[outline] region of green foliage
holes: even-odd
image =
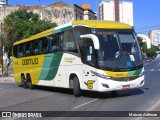
[[[156,56],[156,51],[155,47],[151,47],[151,48],[147,50],[146,55],[147,53],[147,56],[151,57]]]
[[[146,42],[142,42],[141,44],[142,50],[145,54],[147,51],[147,46]]]
[[[3,34],[2,38],[5,51],[8,55],[9,58],[11,56],[13,43],[20,40],[31,36],[48,29],[51,28],[55,27],[56,25],[57,24],[46,21],[42,20],[39,19],[39,15],[32,12],[28,12],[25,10],[17,10],[19,11],[12,12],[4,19],[3,26]]]
[[[144,53],[149,57],[157,56],[156,55],[156,51],[160,50],[159,49],[159,48],[153,45],[152,45],[150,49],[147,49],[147,46],[146,42],[142,42],[141,46],[142,44],[141,48],[142,47],[143,54]]]

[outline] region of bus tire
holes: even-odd
[[[73,79],[70,79],[69,86],[72,90],[73,88]]]
[[[26,75],[25,84],[23,86],[26,90],[28,87],[27,77]]]
[[[26,81],[24,75],[21,75],[21,82],[19,86],[22,87],[24,87],[26,83]]]
[[[29,89],[33,89],[34,87],[32,83],[32,80],[30,75],[28,75],[27,77],[27,81],[26,84],[27,82],[27,86]]]
[[[75,96],[76,97],[77,97],[81,96],[81,92],[79,80],[77,77],[74,77],[73,82],[73,92]]]

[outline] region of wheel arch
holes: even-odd
[[[74,78],[75,77],[77,77],[79,81],[80,87],[81,90],[82,88],[82,82],[81,78],[77,73],[73,72],[71,74],[70,72],[69,78],[69,82],[68,80],[69,84],[69,88],[70,86],[70,80]]]
[[[22,75],[25,79],[26,77],[24,73],[21,73],[20,77],[21,76],[22,78]]]

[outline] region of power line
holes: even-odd
[[[135,32],[140,33],[147,33],[148,31],[148,33],[153,30],[155,30],[155,29],[151,29],[149,30],[141,31],[139,30]],[[155,28],[158,29],[160,29],[160,28]],[[135,28],[135,30],[136,30],[136,29]]]
[[[153,25],[155,26],[150,26],[142,28],[134,29],[137,30],[146,29],[155,27],[159,27],[160,25]]]

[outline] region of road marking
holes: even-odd
[[[159,103],[160,105],[160,101],[159,101],[155,104],[148,110],[146,111],[154,111],[155,108],[158,107]],[[145,117],[140,117],[135,120],[140,120],[144,118]]]
[[[154,71],[154,69],[149,70],[152,71]]]
[[[83,106],[93,102],[98,100],[99,98],[92,100],[88,102],[84,103],[73,108],[74,109],[76,109]]]
[[[144,65],[145,66],[153,62],[154,61],[156,60],[152,60],[152,61]]]
[[[157,70],[160,71],[160,69]]]
[[[159,103],[160,105],[160,101],[159,101],[151,107],[148,111],[154,111],[155,108],[158,107]]]

